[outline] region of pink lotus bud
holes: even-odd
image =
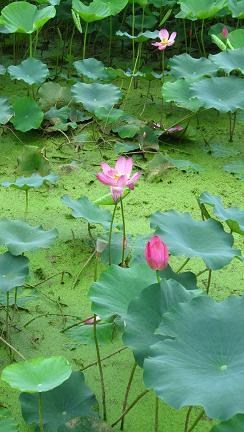
[[[94,325],[94,320],[95,322],[94,316],[92,317],[90,317],[83,321],[84,325]],[[101,320],[102,319],[98,316],[96,316],[96,322],[100,322]]]
[[[167,267],[169,258],[169,255],[168,248],[158,236],[153,236],[147,244],[144,253],[147,263],[148,264],[150,268],[157,270],[162,270]]]
[[[227,38],[229,34],[228,30],[225,26],[222,30],[222,34],[225,39],[227,39]]]

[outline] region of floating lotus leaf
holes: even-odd
[[[204,108],[214,108],[221,112],[234,112],[240,109],[244,109],[244,90],[243,81],[241,78],[233,77],[213,77],[196,82],[191,85],[191,89],[194,96],[198,98]]]
[[[177,106],[188,109],[191,111],[197,111],[201,108],[202,104],[195,96],[191,88],[192,80],[179,79],[174,82],[166,82],[164,85],[162,90],[164,101],[169,102],[174,102]]]
[[[227,40],[227,45],[232,49],[244,48],[244,29],[238,29],[229,33]]]
[[[100,61],[99,61],[94,58],[90,58],[86,59],[74,62],[74,66],[76,70],[79,75],[83,75],[92,80],[107,80],[109,76],[107,72],[106,71],[104,64]]]
[[[175,16],[178,18],[186,18],[192,20],[209,18],[214,16],[222,9],[226,6],[228,0],[197,0],[199,1],[193,0],[178,0],[179,5],[180,3],[181,11]]]
[[[0,408],[0,428],[1,432],[18,432],[18,426],[16,422],[13,418],[9,410],[5,408]]]
[[[95,113],[96,117],[100,120],[104,121],[106,125],[107,124],[111,124],[114,123],[118,121],[124,117],[125,113],[123,110],[113,108],[111,109],[100,108],[95,111]]]
[[[8,102],[6,98],[4,98],[0,97],[0,124],[4,125],[8,123],[8,122],[11,118],[13,116],[13,112],[11,107]]]
[[[97,205],[92,202],[86,197],[82,197],[77,200],[74,200],[67,195],[64,195],[61,199],[62,203],[68,207],[72,209],[72,216],[75,218],[81,218],[85,219],[88,223],[93,224],[100,224],[106,228],[110,227],[112,216],[110,212],[101,208]]]
[[[235,18],[244,19],[244,0],[228,0],[228,7],[230,10],[232,14],[232,17]]]
[[[70,377],[72,370],[68,361],[63,356],[55,356],[47,358],[41,357],[12,364],[6,367],[2,372],[1,379],[6,382],[12,387],[22,392],[37,393],[47,392],[59,386]]]
[[[44,7],[39,9],[34,5],[25,1],[16,1],[6,6],[2,9],[1,14],[2,22],[9,33],[26,33],[30,34],[39,29],[49,20],[55,16],[56,12],[55,7],[51,6]]]
[[[58,234],[56,229],[45,231],[41,226],[37,227],[33,227],[22,221],[18,220],[14,220],[2,219],[0,222],[0,245],[4,245],[8,248],[9,252],[13,255],[20,255],[25,252],[29,251],[33,251],[42,248],[47,248],[51,246],[56,239]]]
[[[244,210],[237,208],[224,208],[221,198],[217,196],[211,196],[209,192],[205,192],[201,194],[199,199],[201,203],[210,205],[214,207],[214,214],[220,219],[226,222],[232,231],[244,235]]]
[[[7,187],[12,187],[18,189],[24,190],[28,190],[31,188],[38,188],[42,186],[44,185],[42,184],[54,184],[58,181],[58,177],[57,175],[52,173],[46,176],[42,176],[38,173],[34,173],[31,177],[27,178],[25,177],[21,177],[17,178],[15,182],[4,182],[3,181],[2,186]]]
[[[21,256],[13,256],[8,252],[0,255],[0,291],[6,293],[14,288],[19,287],[25,284],[26,279],[29,273],[29,261],[27,257]]]
[[[178,78],[183,78],[198,79],[204,76],[209,76],[214,75],[217,71],[217,66],[213,64],[210,60],[202,57],[197,59],[192,57],[188,54],[185,53],[180,55],[175,56],[170,60],[171,70],[172,75]]]
[[[123,319],[125,318],[128,306],[131,300],[140,294],[143,289],[149,285],[156,282],[156,278],[155,271],[151,270],[146,264],[141,264],[128,269],[113,265],[104,272],[102,274],[100,278],[97,282],[93,283],[90,289],[89,296],[92,302],[92,310],[103,319],[105,319],[113,315],[118,315]]]
[[[239,159],[241,160],[237,160],[230,164],[224,166],[224,170],[229,173],[233,174],[242,181],[244,180],[244,158]]]
[[[72,88],[72,93],[76,102],[82,103],[86,110],[90,112],[95,112],[99,108],[103,107],[108,109],[112,108],[116,104],[117,104],[121,96],[121,91],[115,86],[111,84],[104,84],[94,83],[90,84],[82,83],[76,83]]]
[[[209,59],[213,62],[221,69],[228,73],[232,72],[233,70],[237,70],[241,71],[242,74],[244,74],[244,47],[237,49],[224,51],[218,54],[209,56]]]
[[[212,428],[210,432],[242,432],[240,431],[244,430],[244,415],[242,414],[238,414],[229,420],[222,422],[218,425],[216,425]]]
[[[97,415],[98,411],[98,406],[95,395],[90,390],[85,383],[84,375],[81,372],[77,371],[71,374],[67,380],[57,387],[47,392],[42,395],[43,407],[43,422],[45,429],[57,432],[60,426],[64,425],[69,422],[71,423],[78,422],[79,418]],[[38,401],[38,394],[21,393],[20,400],[23,418],[27,424],[39,424]]]
[[[111,11],[109,5],[105,3],[100,0],[94,0],[87,6],[84,4],[79,0],[72,0],[72,7],[86,23],[91,23],[95,21],[101,20],[111,15]]]
[[[144,360],[144,379],[146,387],[154,389],[158,396],[171,406],[178,409],[184,406],[202,406],[208,417],[217,419],[226,420],[238,413],[244,413],[244,401],[242,397],[244,390],[244,365],[243,361],[244,349],[244,318],[243,313],[244,297],[230,297],[222,302],[218,302],[206,296],[200,296],[187,303],[178,304],[173,310],[164,315],[157,333],[168,338],[157,343],[151,348],[150,358]]]
[[[17,66],[13,66],[13,65],[8,67],[8,72],[12,79],[21,80],[25,82],[30,85],[37,84],[42,84],[46,79],[49,73],[49,71],[46,64],[43,63],[39,60],[33,58],[29,58],[23,61]]]
[[[38,92],[40,99],[39,101],[42,109],[46,111],[52,107],[62,107],[69,104],[71,100],[72,96],[71,97],[70,89],[67,87],[62,87],[60,84],[52,82],[45,82],[41,87]]]
[[[147,287],[135,298],[130,302],[125,319],[126,325],[123,337],[124,344],[133,350],[136,362],[142,367],[145,358],[150,356],[150,347],[157,342],[164,339],[161,335],[155,334],[155,332],[161,322],[163,314],[169,311],[178,303],[189,301],[197,295],[199,295],[199,291],[195,290],[187,290],[175,280],[171,279],[169,280],[163,279],[160,285],[158,284],[151,285]]]
[[[241,251],[232,248],[234,241],[233,236],[223,230],[222,224],[211,219],[204,221],[195,221],[189,213],[179,213],[173,210],[163,213],[157,212],[152,215],[151,220],[151,227],[156,229],[157,233],[167,245],[172,255],[191,257],[199,257],[203,259],[207,267],[214,270],[219,269],[230,263],[233,258],[241,255]]]
[[[29,97],[19,97],[15,99],[13,106],[14,115],[11,121],[16,129],[22,132],[26,132],[32,129],[38,129],[40,126],[44,117],[44,114],[35,100]]]
[[[65,426],[61,426],[58,428],[58,432],[109,432],[113,432],[114,429],[113,429],[107,424],[101,420],[96,418],[86,417],[88,418],[83,418],[74,425],[72,422],[68,422]]]
[[[94,345],[94,328],[93,324],[87,325],[81,324],[83,325],[73,327],[64,333],[68,338],[77,343],[84,345]],[[115,326],[113,322],[111,323],[104,322],[106,323],[97,323],[97,329],[96,327],[97,335],[97,339],[100,345],[110,344],[113,340],[114,336]]]

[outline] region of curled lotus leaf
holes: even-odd
[[[144,360],[144,380],[146,387],[154,390],[160,399],[177,409],[186,406],[202,406],[208,417],[223,420],[227,420],[239,413],[244,413],[244,401],[242,397],[244,390],[244,365],[243,361],[244,349],[244,317],[243,313],[244,297],[236,297],[232,296],[221,302],[217,302],[212,298],[205,296],[199,296],[189,302],[176,305],[174,309],[165,314],[156,333],[166,338],[151,347],[150,357]]]
[[[172,75],[178,78],[183,78],[198,79],[204,76],[211,76],[216,74],[218,67],[209,60],[205,58],[194,58],[185,53],[180,55],[175,56],[170,60],[171,70]]]
[[[175,16],[178,18],[186,18],[191,20],[202,19],[210,18],[214,16],[227,5],[227,0],[197,0],[199,1],[193,0],[177,0],[182,10]]]
[[[244,19],[244,0],[228,0],[228,7],[230,10],[232,14],[232,17],[235,18]]]
[[[241,251],[233,248],[234,239],[231,234],[225,232],[221,223],[211,219],[204,221],[198,221],[193,219],[190,213],[179,213],[173,210],[164,213],[156,212],[151,217],[151,226],[167,245],[172,255],[189,257],[198,257],[202,258],[208,268],[214,270],[219,269],[230,263],[233,258],[241,256]]]
[[[13,111],[6,98],[4,98],[0,97],[0,125],[6,125],[13,115]]]
[[[109,76],[109,75],[106,70],[104,64],[100,61],[99,61],[94,58],[89,58],[83,60],[77,61],[73,63],[76,70],[79,75],[82,75],[92,80],[108,80]]]
[[[14,220],[2,219],[0,222],[0,245],[4,245],[8,248],[9,252],[13,255],[20,255],[25,252],[29,251],[33,251],[42,248],[49,248],[53,244],[57,237],[58,233],[56,229],[45,231],[41,226],[37,227],[34,227],[20,220]]]
[[[191,85],[191,89],[194,95],[202,104],[202,106],[209,109],[214,108],[221,112],[234,112],[240,109],[244,109],[244,92],[243,79],[235,77],[230,76],[228,77],[214,77],[206,79],[196,82]]]
[[[78,13],[81,18],[87,23],[91,23],[97,21],[102,20],[106,18],[111,15],[111,11],[109,5],[104,2],[100,0],[93,0],[89,5],[85,5],[84,3],[79,0],[72,0],[72,7],[74,11]]]
[[[49,73],[48,66],[39,60],[32,58],[28,58],[20,63],[20,64],[16,66],[12,65],[8,67],[8,72],[13,80],[21,80],[25,82],[30,85],[37,84],[42,84],[46,79]]]

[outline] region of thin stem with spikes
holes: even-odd
[[[117,207],[117,203],[115,203],[110,226],[109,234],[108,245],[109,260],[109,264],[111,267],[112,261],[111,244],[112,238],[113,224],[114,220]]]
[[[116,426],[121,420],[122,418],[126,416],[131,409],[148,393],[149,393],[149,390],[145,390],[129,405],[125,411],[111,426],[112,428]]]
[[[123,203],[122,197],[120,201],[121,207],[121,213],[122,217],[123,231],[122,250],[122,257],[121,262],[122,267],[126,266],[125,265],[125,258],[126,240],[126,232],[125,223],[125,219]]]
[[[128,401],[128,399],[131,387],[133,380],[137,365],[135,362],[134,364],[130,374],[129,379],[127,386],[123,403],[122,413],[124,413],[126,409]],[[123,416],[121,420],[120,430],[123,431],[124,429],[124,425],[125,419]]]

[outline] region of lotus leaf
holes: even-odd
[[[42,248],[47,248],[51,246],[56,239],[58,234],[56,229],[46,231],[41,227],[35,227],[31,226],[24,222],[19,220],[14,220],[2,219],[0,222],[0,245],[4,245],[8,248],[9,252],[13,255],[20,255],[25,252],[29,251],[33,251]]]
[[[173,210],[164,213],[156,212],[151,217],[151,227],[156,229],[156,232],[167,245],[172,255],[191,257],[199,257],[203,259],[207,267],[213,270],[221,268],[230,263],[233,258],[241,255],[241,251],[232,248],[234,240],[232,235],[224,231],[222,224],[214,220],[210,219],[206,221],[197,221],[193,219],[189,213],[179,213]]]
[[[179,79],[174,82],[166,82],[163,87],[162,91],[164,100],[167,102],[174,102],[177,106],[185,108],[191,111],[197,111],[201,108],[202,104],[196,97],[194,93],[191,89],[192,80]]]
[[[200,296],[187,303],[178,304],[173,310],[164,315],[157,331],[159,335],[166,337],[164,341],[157,342],[151,349],[150,358],[144,360],[144,379],[146,387],[154,389],[160,399],[177,409],[186,406],[202,406],[209,417],[217,419],[226,420],[238,413],[244,413],[244,402],[242,396],[244,389],[244,366],[243,361],[244,331],[244,318],[243,314],[244,298],[231,296],[222,302],[217,302],[208,296]]]
[[[11,121],[16,129],[22,132],[26,132],[32,129],[38,129],[43,121],[44,114],[35,100],[29,97],[17,97],[15,100],[13,105],[14,115]]]
[[[8,123],[8,122],[11,118],[13,116],[13,112],[11,107],[8,102],[6,98],[4,98],[0,97],[0,125],[4,125]]]
[[[16,422],[13,418],[9,410],[5,408],[1,408],[0,406],[0,428],[1,432],[18,432],[18,426]]]
[[[233,77],[213,77],[196,82],[191,85],[191,90],[193,94],[201,103],[205,108],[214,108],[221,112],[234,112],[240,109],[244,109],[244,90],[243,81],[241,78]]]
[[[17,66],[13,66],[13,65],[8,67],[8,71],[12,79],[22,80],[30,85],[37,84],[42,84],[46,79],[49,73],[49,71],[46,64],[43,63],[39,60],[33,58],[29,58],[23,61]]]
[[[83,75],[92,80],[106,80],[110,77],[106,71],[104,64],[100,61],[99,61],[94,58],[89,58],[87,59],[86,59],[74,62],[74,66],[76,70],[79,75]]]
[[[204,76],[211,76],[216,73],[218,68],[209,60],[203,57],[198,59],[192,57],[188,54],[182,54],[173,57],[170,61],[172,75],[178,78],[183,78],[198,79]]]
[[[228,50],[215,55],[211,55],[210,54],[209,59],[213,62],[221,69],[228,73],[232,72],[234,70],[241,71],[242,74],[244,74],[244,47],[242,48],[232,50]]]
[[[101,20],[111,15],[111,10],[109,6],[109,4],[107,4],[100,0],[94,0],[87,6],[79,0],[72,0],[72,7],[86,23],[91,23],[95,21]]]
[[[227,40],[227,42],[228,46],[232,49],[244,48],[244,29],[238,29],[229,33]]]
[[[72,370],[68,361],[63,356],[54,356],[48,358],[40,357],[12,364],[4,368],[1,377],[2,380],[6,382],[12,387],[20,391],[31,393],[38,393],[47,392],[59,386],[70,377]]]
[[[244,0],[228,0],[228,7],[230,10],[232,14],[232,17],[235,18],[244,19]]]
[[[179,5],[180,3],[181,11],[175,16],[178,18],[186,18],[192,20],[209,18],[214,16],[222,9],[227,5],[227,0],[197,0],[199,1],[193,0],[178,0]]]
[[[54,174],[51,174],[44,176],[39,175],[41,174],[35,173],[30,177],[29,178],[23,177],[17,178],[15,182],[4,182],[3,181],[2,186],[7,187],[12,187],[18,189],[24,190],[28,190],[31,188],[38,188],[42,186],[44,185],[42,184],[54,184],[58,181],[58,176]]]
[[[0,290],[4,293],[8,292],[14,288],[19,287],[25,284],[26,279],[29,273],[29,261],[27,257],[21,256],[14,256],[7,252],[0,255]]]
[[[243,430],[244,426],[244,415],[242,414],[238,414],[229,420],[222,422],[219,424],[213,427],[210,432],[239,432]]]
[[[93,113],[99,108],[104,107],[102,108],[110,109],[116,104],[117,104],[121,96],[121,91],[115,86],[111,84],[104,84],[94,83],[90,84],[82,83],[76,83],[72,88],[72,93],[76,102],[82,103],[86,110]]]

